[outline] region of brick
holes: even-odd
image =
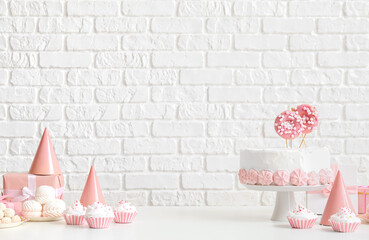
[[[9,87],[8,87],[6,88],[0,88],[0,103],[32,103],[35,99],[35,90],[32,88]]]
[[[146,19],[142,18],[96,18],[95,23],[95,27],[97,32],[110,32],[114,33],[115,32],[128,33],[143,32],[145,31],[147,27],[147,23]]]
[[[209,136],[216,137],[236,137],[261,136],[262,134],[262,127],[261,123],[257,122],[250,122],[244,123],[246,122],[209,122],[208,125],[208,132]]]
[[[357,122],[323,122],[320,124],[319,131],[320,135],[324,137],[365,137],[369,136],[369,123]]]
[[[29,158],[15,157],[10,158],[12,159],[3,159],[5,160],[3,164],[1,165],[6,166],[6,168],[4,168],[3,173],[4,171],[11,172],[27,172],[28,167],[29,163]]]
[[[132,16],[170,16],[175,13],[176,7],[174,2],[170,1],[123,1],[122,4],[122,11],[123,15]]]
[[[179,3],[178,12],[179,16],[183,16],[202,17],[229,16],[231,15],[232,3],[227,1],[183,1]]]
[[[47,52],[43,53],[44,52],[40,53],[40,65],[41,67],[52,68],[78,68],[78,67],[82,68],[90,66],[92,62],[92,57],[90,53],[72,53],[68,52],[68,53],[64,52],[60,53],[61,52],[55,53],[56,52],[51,53]]]
[[[55,18],[49,17],[47,18],[40,18],[39,21],[38,26],[38,30],[42,33],[86,33],[92,30],[93,24],[92,20],[87,18],[69,18],[71,17],[63,18]]]
[[[7,110],[5,106],[0,106],[0,120],[2,120],[6,119],[7,115]]]
[[[253,16],[272,17],[283,16],[285,13],[287,9],[287,3],[275,1],[249,1],[251,2],[245,1],[237,1],[234,5],[234,12],[236,16]]]
[[[66,8],[68,16],[114,16],[118,15],[119,10],[118,3],[114,1],[70,1],[68,2],[67,3]]]
[[[100,123],[96,123],[95,127],[96,129],[96,136],[101,137],[137,137],[148,136],[149,134],[149,128],[147,124],[148,123],[142,122],[109,122],[106,123],[102,122]]]
[[[40,92],[39,93],[39,98],[41,103],[91,103],[93,99],[93,93],[91,89],[83,88],[41,88]]]
[[[258,138],[254,138],[240,139],[235,141],[235,151],[238,155],[240,152],[240,150],[242,150],[246,148],[254,148],[258,149],[267,148],[285,148],[285,142],[280,138],[264,138],[256,137]],[[295,147],[297,146],[296,140],[293,145]],[[326,146],[326,143],[322,145]],[[310,141],[309,144],[310,146]]]
[[[125,176],[125,180],[126,188],[129,189],[177,189],[179,186],[179,178],[178,174],[126,174]]]
[[[120,144],[118,140],[98,140],[87,139],[83,140],[68,140],[67,143],[67,153],[70,155],[91,155],[100,154],[104,155],[115,154],[120,154],[121,150]]]
[[[141,206],[146,205],[148,204],[147,199],[147,193],[143,191],[124,191],[126,192],[120,191],[112,191],[108,193],[104,193],[104,196],[107,202],[112,202],[112,203],[121,201],[121,199],[125,199],[129,202],[136,206]]]
[[[307,50],[312,51],[335,50],[340,50],[342,47],[342,40],[341,36],[333,36],[329,35],[325,36],[315,36],[305,35],[301,35],[299,36],[291,36],[290,39],[290,49],[292,50],[303,51]]]
[[[208,66],[211,67],[253,67],[255,68],[260,66],[260,54],[258,53],[252,53],[234,52],[230,53],[226,52],[216,53],[212,52],[208,53]]]
[[[0,36],[0,51],[2,51],[7,50],[7,38],[6,40],[5,36]]]
[[[318,33],[368,33],[369,31],[369,19],[365,18],[336,18],[330,19],[326,18],[328,19],[319,19],[317,22],[317,29]]]
[[[321,101],[330,102],[352,102],[350,103],[359,102],[366,102],[369,100],[369,96],[366,94],[368,90],[367,88],[344,88],[339,87],[335,88],[322,88],[320,92],[320,99]]]
[[[340,85],[343,81],[344,76],[343,71],[339,70],[294,70],[291,74],[291,83],[294,85],[299,85],[297,86],[306,85]]]
[[[20,70],[13,70],[11,73],[10,79],[10,83],[13,85],[20,86],[59,86],[63,84],[63,72],[58,70],[33,70],[35,69],[29,70],[24,69]]]
[[[302,19],[298,18],[279,19],[273,18],[265,18],[267,19],[263,19],[263,31],[267,33],[311,33],[313,32],[315,27],[313,19],[305,18]]]
[[[4,141],[0,141],[0,154],[5,155],[7,151],[7,143],[4,139]]]
[[[348,50],[353,50],[357,51],[364,50],[369,50],[369,37],[365,35],[357,35],[353,36],[346,36],[346,46]]]
[[[206,28],[208,32],[213,33],[233,33],[237,32],[242,33],[255,33],[259,31],[260,25],[257,19],[253,18],[243,18],[239,19],[233,18],[209,18],[206,23]]]
[[[260,201],[262,206],[273,206],[275,202],[276,197],[276,193],[274,192],[269,192],[265,191],[261,193],[261,197]]]
[[[36,126],[34,123],[18,122],[0,122],[0,136],[3,137],[33,137],[36,131]]]
[[[234,74],[235,82],[240,85],[285,85],[288,81],[287,71],[273,70],[236,70]]]
[[[36,28],[36,23],[35,19],[31,18],[0,18],[0,33],[31,33],[35,32]]]
[[[204,58],[202,53],[192,53],[188,52],[184,53],[173,52],[175,53],[169,52],[161,52],[159,53],[153,53],[152,56],[152,63],[153,67],[202,67],[204,63]]]
[[[346,142],[346,148],[345,146],[346,153],[351,154],[367,154],[369,153],[369,149],[367,146],[369,145],[369,141],[366,139],[348,139]]]
[[[119,109],[117,105],[94,105],[92,106],[67,106],[65,110],[66,116],[68,120],[77,121],[84,120],[88,121],[95,120],[115,120],[119,118]]]
[[[187,174],[182,174],[182,185],[184,189],[232,189],[233,185],[233,176],[230,174],[211,174],[197,173],[199,174],[193,173],[185,173]]]
[[[122,118],[125,119],[174,119],[174,118],[176,114],[176,109],[175,105],[169,104],[153,104],[149,103],[151,104],[124,104],[122,108]]]
[[[118,50],[119,46],[119,40],[117,36],[105,35],[98,35],[94,36],[90,35],[82,35],[84,36],[76,35],[70,35],[72,36],[67,36],[66,41],[66,46],[68,50],[76,51],[93,50]]]
[[[191,139],[185,139],[181,140],[180,145],[181,153],[188,154],[227,154],[233,152],[233,143],[231,139],[216,138],[202,139],[197,139],[193,138]]]
[[[148,88],[142,87],[131,87],[129,88],[97,88],[96,91],[96,96],[97,102],[103,103],[120,102],[146,102],[148,99]]]
[[[355,105],[351,104],[345,106],[345,115],[346,119],[351,120],[365,120],[369,119],[369,105],[365,104]]]
[[[73,70],[69,71],[67,77],[67,81],[68,85],[77,86],[111,86],[116,85],[121,82],[121,75],[120,71],[116,70],[97,70],[90,69],[86,70]]]
[[[36,67],[37,63],[37,55],[33,53],[10,52],[5,52],[1,53],[0,51],[0,68],[31,68]]]
[[[192,34],[190,35],[180,35],[178,38],[178,48],[181,50],[227,50],[231,48],[231,44],[232,44],[230,35],[204,35]]]
[[[15,139],[11,141],[10,148],[9,150],[11,154],[16,155],[29,155],[33,156],[36,152],[39,144],[39,139]],[[54,139],[53,144],[53,146],[56,153],[56,154],[60,154],[64,153],[64,143],[60,141],[55,141]]]
[[[109,68],[136,67],[147,67],[149,63],[149,57],[146,53],[128,52],[105,52],[101,53],[96,54],[96,66],[99,68]]]
[[[205,130],[204,124],[200,122],[154,122],[152,128],[152,132],[153,136],[158,137],[176,137],[174,136],[181,137],[202,136],[204,136]]]
[[[151,139],[141,139],[135,138],[137,139],[125,139],[123,143],[123,150],[125,154],[165,154],[176,153],[177,147],[176,141],[173,139],[157,139],[159,138]]]
[[[267,68],[310,68],[313,66],[314,62],[314,55],[311,53],[286,53],[282,52],[280,53],[264,53],[263,58],[263,65]]]
[[[369,85],[369,71],[365,70],[349,70],[347,76],[347,83],[351,85]]]
[[[179,106],[179,111],[178,109],[180,119],[186,119],[190,120],[195,119],[230,119],[232,115],[232,106],[229,104],[214,104],[192,103],[184,103]]]
[[[134,157],[126,157],[128,156],[114,157],[105,156],[103,157],[95,157],[94,160],[94,165],[96,169],[97,172],[123,172],[130,171],[128,172],[137,171],[141,171],[145,170],[147,160],[146,157],[140,157],[142,156]]]
[[[3,16],[7,14],[7,5],[5,1],[0,1],[0,16]]]
[[[174,69],[148,69],[150,70],[144,69],[126,69],[125,74],[124,81],[126,85],[172,85],[176,83],[178,78],[178,73],[179,72]]]
[[[344,3],[338,2],[334,2],[328,1],[324,2],[320,1],[308,1],[304,2],[290,2],[289,5],[289,16],[302,17],[336,17],[340,16],[342,9],[342,4]]]
[[[120,190],[122,185],[122,179],[120,175],[116,174],[99,174],[98,177],[100,184],[102,189],[107,190]],[[112,184],[113,183],[115,184]]]
[[[209,90],[209,101],[212,102],[259,102],[261,99],[261,88],[249,87],[210,87]]]
[[[184,102],[182,101],[189,102],[203,102],[206,98],[206,88],[197,86],[195,87],[153,87],[152,90],[152,100],[155,102]]]
[[[263,36],[257,35],[236,35],[235,38],[235,49],[240,50],[282,50],[286,48],[287,44],[287,38],[286,36],[278,35],[261,35]]]
[[[150,159],[150,169],[153,171],[198,171],[202,169],[202,157],[196,156],[152,156]]]
[[[234,107],[234,117],[237,119],[263,119],[265,120],[272,119],[280,113],[284,111],[288,107],[285,105],[264,105],[266,106],[260,105],[254,105],[236,104]]]
[[[231,84],[232,82],[232,71],[230,70],[204,70],[200,69],[202,70],[181,70],[180,73],[180,83],[182,84],[195,85],[204,85],[202,84],[210,85],[214,85]]]
[[[9,112],[11,119],[15,120],[26,121],[33,121],[46,120],[50,121],[61,120],[63,114],[61,106],[41,105],[42,106],[26,105],[13,105],[9,107]]]
[[[151,30],[156,33],[200,33],[202,30],[202,20],[197,18],[153,18],[152,21],[151,26]]]
[[[319,66],[324,67],[367,67],[369,64],[369,54],[365,52],[357,53],[347,53],[343,52],[345,53],[319,53],[318,56],[318,62]]]
[[[293,88],[289,87],[281,87],[277,88],[265,88],[264,93],[264,98],[265,102],[272,103],[288,103],[295,102],[293,103],[308,102],[313,102],[315,97],[314,98],[315,94],[314,88],[306,87]]]
[[[239,169],[239,157],[221,156],[208,156],[206,159],[206,170],[210,172],[225,172],[223,171],[232,172],[237,172]]]
[[[206,195],[202,192],[196,191],[152,191],[151,196],[151,204],[155,206],[199,206],[203,205],[204,201],[204,195]]]
[[[322,119],[336,120],[341,118],[342,112],[342,106],[337,104],[317,104],[316,107],[319,113],[319,118]]]
[[[0,85],[5,85],[8,81],[8,75],[9,75],[7,71],[5,70],[0,70]]]
[[[55,123],[57,122],[47,123],[43,122],[40,126],[40,136],[43,132],[44,128],[48,128],[50,133],[51,138],[52,137],[56,137],[77,138],[89,138],[93,135],[93,130],[92,123],[86,122],[69,122],[65,123],[61,122]]]
[[[344,8],[343,8],[345,16],[358,17],[368,17],[369,15],[369,3],[365,1],[359,1],[355,2],[345,2]]]
[[[242,191],[238,192],[226,191],[220,191],[213,192],[213,191],[207,193],[206,203],[210,206],[256,206],[259,204],[260,198],[259,193],[254,191]]]
[[[122,48],[128,50],[169,50],[174,49],[175,45],[175,36],[169,35],[170,36],[162,35],[127,35],[122,37]]]
[[[9,6],[9,10],[12,16],[61,16],[63,13],[63,9],[62,4],[61,2],[53,1],[11,1]]]

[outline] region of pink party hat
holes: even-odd
[[[322,216],[320,224],[322,225],[326,225],[330,226],[331,224],[329,221],[330,217],[336,213],[337,213],[340,208],[345,207],[350,208],[354,213],[355,211],[352,204],[350,199],[346,191],[346,188],[342,177],[340,171],[338,171],[330,194],[326,205]]]
[[[105,204],[105,202],[103,194],[93,165],[92,165],[85,185],[81,196],[80,201],[83,206],[87,207],[93,203],[96,202],[100,202]]]
[[[45,129],[40,142],[38,148],[31,166],[29,172],[30,174],[41,175],[45,175],[62,174],[57,158],[55,153],[54,148],[49,135],[47,128],[45,128]]]

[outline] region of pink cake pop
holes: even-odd
[[[240,183],[243,184],[247,184],[247,171],[244,169],[240,169],[238,174]]]
[[[310,171],[312,172],[309,172],[307,176],[308,176],[307,184],[310,185],[318,185],[319,183],[319,175],[314,171]]]
[[[299,114],[295,111],[291,111],[287,110],[280,114],[276,117],[274,126],[276,131],[278,135],[287,140],[288,139],[294,139],[300,135],[300,134],[303,130],[304,129],[303,122]]]
[[[253,185],[257,184],[258,180],[258,172],[254,169],[249,169],[247,172],[247,183],[251,185]]]
[[[265,186],[267,186],[273,183],[273,173],[267,170],[262,170],[259,172],[258,179],[258,184]]]
[[[290,175],[290,181],[292,185],[299,186],[306,185],[308,179],[306,174],[303,170],[299,169],[295,169]]]
[[[315,107],[305,104],[301,105],[299,105],[296,109],[301,118],[303,122],[304,128],[302,133],[307,134],[307,133],[311,133],[318,125],[318,113]]]
[[[288,171],[284,170],[277,170],[273,175],[273,181],[275,185],[280,186],[284,186],[288,184],[290,179],[290,175]]]

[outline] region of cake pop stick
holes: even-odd
[[[302,145],[304,143],[305,143],[305,147],[306,147],[305,136],[306,138],[306,134],[307,133],[303,134],[303,138],[299,146],[300,149]]]

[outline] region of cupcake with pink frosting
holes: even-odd
[[[289,214],[287,218],[292,228],[303,229],[305,229],[312,228],[314,224],[315,224],[318,217],[318,216],[311,211],[307,209],[303,206],[302,205],[298,205],[292,212],[289,212]]]
[[[76,200],[73,205],[67,208],[64,212],[64,218],[67,224],[70,225],[82,225],[83,223],[86,210],[86,206],[85,208],[78,200]]]
[[[340,210],[335,214],[330,217],[329,221],[331,222],[333,230],[337,232],[354,232],[358,227],[361,223],[361,220],[350,210],[352,209],[347,208],[343,207],[345,208],[338,209]]]
[[[134,218],[137,216],[137,212],[135,206],[133,206],[127,201],[120,201],[114,210],[114,221],[117,223],[129,223],[133,222]]]
[[[111,207],[99,202],[94,202],[92,205],[88,206],[87,210],[86,211],[85,218],[90,228],[94,228],[98,229],[107,228],[111,225],[112,220],[114,219],[114,215],[113,210]]]

